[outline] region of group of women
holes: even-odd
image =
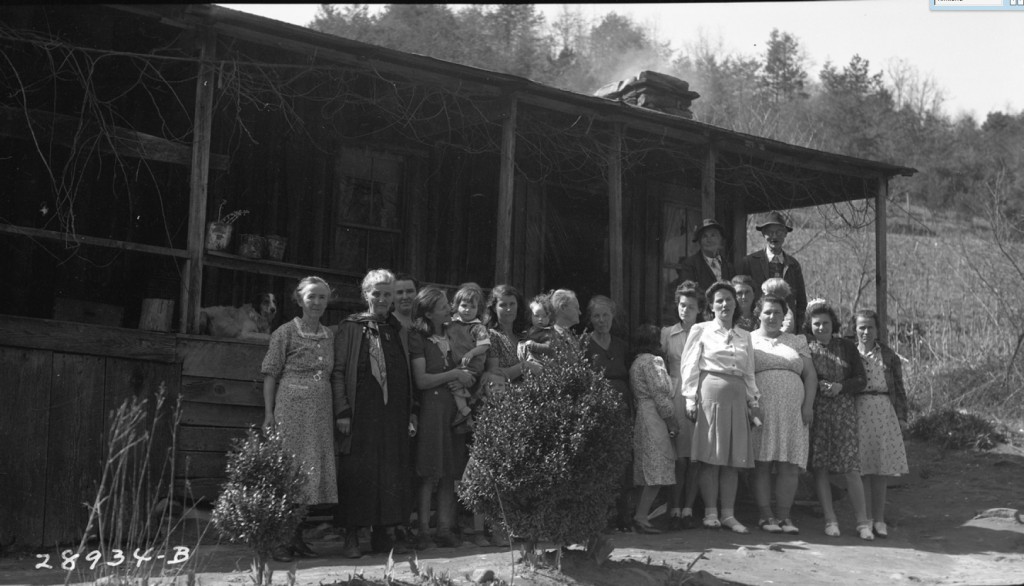
[[[778,293],[769,286],[748,312],[740,304],[751,297],[742,276],[732,282],[718,281],[701,293],[693,282],[682,283],[675,294],[680,324],[662,330],[661,344],[669,383],[649,384],[664,377],[657,358],[655,374],[640,375],[633,385],[639,401],[635,438],[637,481],[646,486],[634,519],[638,530],[655,531],[645,519],[659,484],[689,487],[683,507],[679,508],[679,487],[670,496],[671,515],[684,527],[697,525],[692,516],[694,474],[704,506],[703,526],[746,533],[750,530],[735,517],[735,501],[740,471],[752,469],[752,489],[759,513],[758,526],[769,533],[800,533],[790,516],[800,471],[811,466],[826,520],[825,535],[840,536],[838,522],[832,502],[829,474],[844,474],[856,517],[857,534],[864,540],[887,536],[885,505],[887,477],[908,472],[901,430],[906,427],[906,402],[899,357],[878,340],[878,314],[867,309],[856,312],[857,345],[837,336],[839,323],[834,310],[822,299],[809,303],[802,336],[787,331],[787,319],[792,319],[784,290]],[[695,323],[704,299],[711,313],[709,321]],[[669,474],[670,446],[675,448],[676,478]],[[651,360],[637,358],[634,368],[649,371]],[[650,334],[641,327],[637,341],[640,345]],[[659,454],[657,467],[650,455]]]
[[[620,527],[631,485],[641,486],[630,526],[637,531],[657,533],[647,517],[660,487],[669,486],[670,528],[696,528],[693,507],[699,493],[704,505],[703,527],[749,531],[733,514],[739,471],[753,468],[753,485],[763,531],[798,533],[790,517],[799,471],[811,464],[831,537],[840,535],[830,493],[829,474],[844,474],[862,539],[888,534],[884,519],[886,477],[908,471],[900,430],[907,418],[899,357],[877,340],[877,316],[871,311],[857,312],[857,345],[835,336],[839,326],[834,312],[823,300],[808,305],[804,336],[784,331],[788,307],[783,295],[763,294],[753,308],[751,284],[739,277],[698,292],[695,282],[682,283],[675,293],[680,323],[667,328],[644,325],[636,329],[631,367],[626,343],[610,334],[617,305],[605,296],[594,296],[587,307],[592,332],[583,339],[587,358],[623,395],[623,416],[634,419],[634,459],[624,477],[619,501]],[[361,286],[367,309],[330,328],[321,323],[331,288],[317,276],[301,280],[292,295],[303,314],[274,331],[264,363],[265,427],[279,427],[288,450],[295,453],[310,475],[301,495],[306,504],[338,503],[335,523],[347,530],[342,555],[360,557],[358,530],[369,527],[371,551],[384,553],[396,546],[394,529],[408,522],[415,504],[418,522],[417,549],[459,544],[454,488],[468,461],[467,436],[455,403],[458,389],[472,389],[476,397],[544,366],[524,358],[519,346],[526,341],[523,298],[512,285],[494,286],[482,315],[489,337],[485,371],[477,375],[461,366],[448,336],[454,315],[445,291],[428,285],[416,293],[408,326],[393,314],[395,274],[381,269],[368,272]],[[553,339],[577,345],[569,330],[580,322],[580,305],[572,291],[561,289],[549,295]],[[276,559],[315,555],[298,530],[292,541],[273,552]],[[431,502],[437,493],[437,531],[430,537]],[[700,322],[706,304],[709,320]]]

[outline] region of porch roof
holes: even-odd
[[[713,145],[720,151],[805,169],[865,178],[890,178],[897,175],[910,176],[918,172],[914,168],[822,151],[722,128],[709,124],[609,99],[581,94],[548,86],[514,75],[496,72],[369,44],[312,30],[308,28],[211,4],[190,5],[111,6],[115,8],[187,26],[208,26],[229,36],[247,34],[251,39],[264,44],[275,44],[282,49],[306,53],[319,59],[345,61],[368,68],[377,67],[398,71],[412,79],[436,83],[442,80],[473,84],[479,90],[489,91],[496,96],[513,96],[527,104],[573,114],[585,114],[607,122],[617,122],[629,129],[699,145]]]

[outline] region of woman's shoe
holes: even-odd
[[[838,522],[834,521],[830,521],[826,523],[825,532],[826,536],[833,537],[840,537],[840,532]]]
[[[436,541],[437,547],[444,548],[455,548],[462,544],[460,538],[450,531],[446,531],[444,532],[439,532],[436,536]]]
[[[885,522],[877,522],[877,521],[873,523],[873,528],[874,534],[878,537],[883,539],[888,537],[887,526]]]
[[[294,561],[291,548],[285,545],[278,545],[272,549],[271,556],[275,561],[287,563]]]
[[[421,551],[436,548],[437,546],[427,533],[425,531],[421,531],[416,540],[414,547],[417,551]]]
[[[762,519],[758,521],[758,525],[760,529],[766,532],[775,534],[784,532],[782,528],[779,524],[778,520],[771,518],[766,519]]]
[[[857,530],[860,538],[864,540],[870,541],[874,540],[874,532],[873,534],[871,523],[865,523],[857,526]]]
[[[643,534],[661,534],[662,531],[653,527],[653,526],[648,523],[640,523],[642,522],[634,518],[633,523],[633,527],[635,532]]]
[[[749,529],[742,524],[732,516],[730,516],[725,518],[721,521],[721,525],[731,530],[735,533],[742,534],[749,534]]]
[[[704,517],[702,524],[705,529],[717,529],[721,528],[721,523],[716,515],[713,516],[709,515]]]
[[[294,555],[307,558],[317,558],[321,556],[306,543],[300,539],[296,539],[291,545],[291,549]]]
[[[779,526],[782,532],[789,535],[794,535],[799,534],[799,529],[793,524],[791,520],[787,518],[783,520]]]
[[[350,534],[346,536],[343,548],[341,554],[344,557],[352,559],[360,558],[363,555],[358,544],[358,536],[354,534]]]

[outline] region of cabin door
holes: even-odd
[[[592,295],[610,293],[609,248],[609,214],[607,194],[554,186],[549,184],[547,188],[545,203],[544,289],[568,288],[574,291],[583,310]]]
[[[659,291],[662,291],[660,313],[664,326],[675,324],[678,320],[674,297],[675,288],[681,283],[680,271],[683,260],[699,250],[699,245],[693,241],[693,236],[702,219],[699,193],[694,190],[680,188],[662,200],[662,252]]]

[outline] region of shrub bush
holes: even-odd
[[[583,353],[561,348],[552,358],[540,375],[527,374],[522,382],[496,391],[487,399],[479,415],[469,467],[459,489],[459,496],[464,503],[533,545],[545,538],[560,544],[585,543],[605,527],[607,510],[614,502],[622,473],[632,449],[632,430],[619,395],[601,373],[592,371]]]
[[[913,437],[938,445],[945,449],[962,449],[967,448],[990,449],[1005,441],[1005,437],[997,431],[993,423],[977,415],[946,408],[919,418],[911,425],[910,432]]]
[[[257,571],[257,584],[261,584],[272,549],[276,546],[291,540],[299,524],[306,514],[306,507],[299,502],[300,492],[309,475],[298,463],[293,455],[285,451],[280,433],[276,430],[262,433],[251,427],[246,438],[235,440],[232,452],[228,455],[226,471],[228,480],[216,502],[212,518],[214,525],[222,536],[233,542],[248,545],[254,554]]]

